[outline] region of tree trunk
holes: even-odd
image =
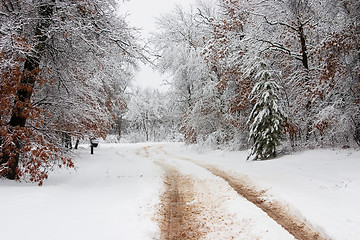
[[[300,22],[300,26],[298,30],[299,32],[300,41],[301,45],[302,53],[302,61],[303,67],[307,70],[309,70],[308,57],[307,52],[306,39],[303,27],[303,26]]]
[[[299,22],[299,24],[298,31],[301,45],[302,57],[302,64],[306,72],[305,81],[305,91],[309,91],[310,92],[311,87],[309,86],[310,82],[308,55],[307,51],[306,38],[304,31],[304,27],[303,23]],[[312,113],[311,115],[312,107],[312,102],[310,98],[309,99],[308,97],[307,102],[305,109],[306,119],[306,141],[309,141],[312,130],[312,124],[313,126],[312,119]]]
[[[24,69],[23,78],[21,79],[19,87],[17,91],[14,106],[10,120],[8,124],[11,132],[10,134],[14,135],[12,148],[10,150],[12,154],[8,154],[4,152],[2,158],[0,162],[7,165],[7,169],[2,175],[7,178],[13,180],[17,179],[17,172],[16,172],[20,158],[20,154],[22,147],[21,141],[17,136],[17,132],[22,130],[21,128],[25,127],[27,116],[26,112],[28,108],[29,110],[30,99],[32,95],[34,86],[36,79],[36,75],[35,71],[39,65],[39,61],[33,57],[29,57],[26,61],[24,65]]]
[[[39,53],[44,50],[44,43],[47,39],[46,31],[50,25],[49,19],[51,18],[53,12],[54,6],[53,4],[39,6],[38,12],[40,19],[34,31],[34,35],[37,42],[34,47],[35,50],[32,54],[32,56],[28,56],[24,64],[24,68],[18,89],[17,89],[15,101],[10,120],[8,123],[10,133],[13,137],[13,142],[9,153],[2,150],[2,156],[0,159],[0,165],[6,165],[6,170],[2,172],[1,176],[14,180],[17,178],[17,170],[19,163],[22,146],[21,141],[18,137],[18,133],[25,127],[28,116],[27,112],[31,107],[31,98],[38,75],[38,71],[40,59]]]
[[[75,143],[75,145],[74,149],[78,149],[79,141],[79,139],[77,139]]]
[[[64,133],[64,136],[65,148],[72,149],[72,142],[71,135],[67,133]]]
[[[118,133],[119,139],[121,139],[122,135],[122,114],[118,119],[118,125],[117,123]]]

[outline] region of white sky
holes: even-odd
[[[177,4],[186,7],[196,2],[196,0],[132,0],[121,3],[120,8],[120,13],[127,13],[127,20],[131,26],[137,27],[142,29],[142,33],[145,38],[149,36],[149,33],[156,30],[155,24],[156,18],[163,14],[165,14],[172,11]],[[166,91],[167,87],[162,85],[164,78],[165,80],[167,76],[161,75],[157,72],[152,70],[149,66],[145,66],[141,63],[141,70],[136,74],[135,78],[134,85],[140,86],[144,88],[148,87],[151,88],[155,88]]]

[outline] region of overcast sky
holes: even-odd
[[[126,1],[120,5],[120,11],[122,14],[127,13],[127,20],[131,25],[142,29],[143,37],[148,37],[150,32],[155,31],[155,19],[161,15],[172,11],[177,4],[186,7],[196,2],[196,0],[129,0],[131,1]],[[148,66],[141,66],[140,72],[135,76],[135,80],[134,84],[144,87],[157,88],[164,90],[167,88],[163,86],[161,87],[162,82],[167,76],[162,76],[158,73],[154,71]]]

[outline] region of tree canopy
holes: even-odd
[[[0,2],[0,74],[1,78],[0,93],[1,98],[0,115],[0,176],[15,179],[21,178],[41,183],[47,176],[48,171],[55,166],[73,167],[73,163],[67,154],[67,148],[72,137],[80,139],[87,137],[105,137],[114,118],[114,111],[121,101],[121,93],[117,89],[126,88],[133,67],[142,56],[135,30],[129,27],[123,17],[117,15],[115,1],[81,1],[76,0],[56,1],[51,0],[21,1],[12,0]]]

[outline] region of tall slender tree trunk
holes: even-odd
[[[307,52],[306,37],[304,31],[303,26],[300,22],[299,30],[298,28],[300,40],[302,52],[302,61],[303,67],[307,70],[309,70],[308,56]]]
[[[298,33],[299,35],[301,47],[302,57],[302,65],[306,72],[305,81],[305,92],[306,92],[310,93],[311,89],[310,85],[309,87],[310,81],[309,63],[307,49],[306,36],[304,30],[304,24],[299,21]],[[305,107],[306,121],[306,135],[305,137],[307,142],[310,138],[310,137],[312,130],[312,125],[313,123],[311,119],[312,113],[311,115],[312,107],[312,102],[310,98],[309,96]]]
[[[118,122],[117,127],[118,129],[117,133],[118,131],[118,136],[120,140],[122,137],[122,116],[121,114],[118,118]]]

